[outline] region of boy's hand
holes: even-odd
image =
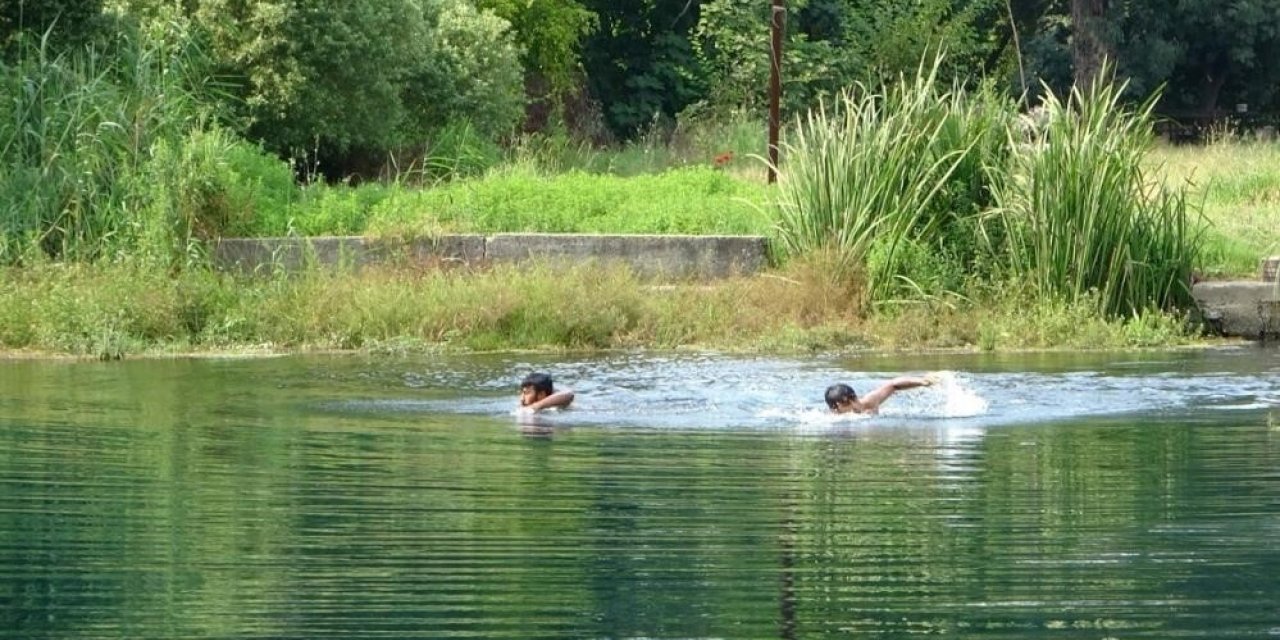
[[[939,375],[935,373],[930,373],[922,376],[923,386],[932,386],[941,382],[941,379]]]

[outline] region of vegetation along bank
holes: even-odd
[[[114,357],[135,353],[241,349],[705,348],[786,351],[861,348],[1021,348],[1173,345],[1200,340],[1186,322],[1192,279],[1253,273],[1258,259],[1280,247],[1278,145],[1221,130],[1209,146],[1163,147],[1153,137],[1161,95],[1148,98],[1123,78],[1023,94],[999,83],[961,74],[953,57],[929,58],[926,38],[895,74],[849,72],[847,83],[791,91],[779,185],[763,183],[759,103],[727,100],[737,79],[708,72],[705,100],[640,126],[620,110],[622,90],[554,70],[552,53],[534,46],[538,21],[469,2],[389,3],[384,15],[358,3],[326,2],[306,20],[282,7],[252,41],[219,20],[225,6],[209,0],[178,16],[157,2],[63,2],[57,29],[33,30],[4,15],[0,95],[0,349]],[[772,269],[758,276],[711,282],[656,282],[617,268],[541,264],[439,269],[405,263],[355,271],[241,274],[211,269],[208,249],[217,237],[352,234],[401,239],[452,233],[530,232],[765,234],[776,248]],[[561,45],[588,58],[611,10],[563,2],[583,20]],[[338,24],[387,36],[348,45],[387,46],[388,51],[315,50]],[[728,3],[710,2],[690,16],[714,42],[730,26]],[[708,70],[726,50],[703,49]],[[597,106],[576,102],[589,89]]]

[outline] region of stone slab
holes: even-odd
[[[626,264],[642,277],[691,278],[718,278],[754,273],[764,268],[767,262],[767,239],[756,236],[617,235],[571,234],[496,234],[488,238],[485,257],[492,262],[512,262],[533,259],[573,261],[577,263],[593,260]]]
[[[383,262],[394,263],[399,259],[418,266],[434,266],[465,265],[482,263],[485,259],[486,237],[478,234],[451,234],[430,238],[416,238],[411,240],[383,239],[370,241],[371,246],[375,248],[374,255]]]
[[[1202,319],[1214,331],[1222,335],[1262,340],[1280,337],[1280,287],[1273,283],[1240,281],[1242,282],[1203,282],[1193,285],[1192,294],[1199,308]]]
[[[342,264],[362,265],[367,259],[366,240],[361,237],[323,237],[319,238],[233,238],[220,240],[213,246],[213,259],[215,264],[221,268],[249,273],[270,272],[278,270],[295,271],[312,264],[331,266]]]
[[[413,264],[469,263],[483,261],[485,238],[480,235],[449,235],[435,238],[421,238],[408,241],[393,239],[372,239],[356,236],[296,238],[229,238],[218,241],[213,248],[213,260],[217,267],[249,273],[273,272],[278,270],[295,271],[313,265],[330,268],[341,267],[357,268],[376,263],[394,263],[406,261]]]

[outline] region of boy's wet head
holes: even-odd
[[[548,374],[542,373],[531,373],[522,380],[520,387],[520,402],[521,406],[527,406],[551,395],[554,391],[552,378]]]
[[[848,384],[834,384],[827,388],[825,395],[825,400],[829,408],[839,413],[841,405],[849,404],[857,399],[856,393]]]

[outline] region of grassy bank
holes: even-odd
[[[127,39],[120,47],[136,64],[97,69],[76,58],[33,55],[0,75],[7,124],[0,129],[0,347],[105,357],[156,351],[215,350],[260,345],[270,349],[463,349],[702,348],[793,351],[806,349],[1115,347],[1177,344],[1187,340],[1175,315],[1187,307],[1191,269],[1227,274],[1251,269],[1275,239],[1242,222],[1237,207],[1252,206],[1258,222],[1275,221],[1270,147],[1249,148],[1257,170],[1231,172],[1236,146],[1202,163],[1219,173],[1203,177],[1170,149],[1150,153],[1150,107],[1126,105],[1110,90],[1047,101],[1042,122],[1026,129],[1017,104],[997,94],[940,86],[929,70],[894,86],[856,91],[791,126],[778,187],[763,185],[760,161],[747,157],[762,130],[746,119],[695,121],[612,149],[594,149],[554,135],[527,137],[503,150],[460,136],[449,155],[437,148],[390,179],[347,183],[297,182],[299,168],[267,154],[201,110],[200,83],[161,83],[202,69],[198,57],[160,56],[164,43]],[[498,231],[768,234],[781,246],[782,271],[705,285],[654,286],[622,271],[586,265],[562,271],[537,266],[426,272],[392,266],[363,272],[241,279],[211,271],[204,260],[205,241],[219,236],[357,234],[405,236]],[[1200,229],[1185,195],[1203,188],[1217,221],[1207,252],[1197,252]]]
[[[291,277],[244,279],[202,270],[189,270],[173,276],[146,266],[121,265],[48,264],[0,271],[0,344],[6,349],[106,358],[175,352],[257,349],[292,351],[309,349],[438,350],[689,348],[775,352],[801,352],[852,349],[931,349],[1113,348],[1179,345],[1190,341],[1176,318],[1153,313],[1127,321],[1105,321],[1098,316],[1093,305],[1043,303],[1017,296],[970,304],[917,303],[869,314],[852,303],[859,292],[830,282],[821,268],[797,264],[782,272],[706,284],[656,285],[638,280],[625,270],[587,265],[563,270],[540,266],[448,271],[389,268],[350,273],[312,273]]]

